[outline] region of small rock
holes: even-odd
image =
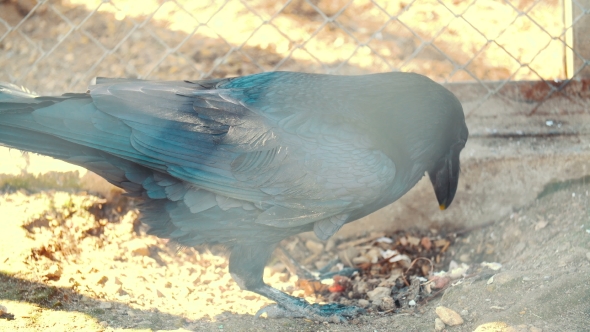
[[[505,284],[513,280],[517,277],[516,273],[510,272],[501,272],[503,273],[496,274],[494,277],[494,283],[502,285],[503,284]]]
[[[376,243],[381,243],[392,244],[393,242],[393,240],[391,238],[387,237],[381,237],[375,240]]]
[[[492,270],[497,271],[501,269],[502,268],[502,264],[495,262],[482,262],[481,265],[482,267],[486,267]]]
[[[312,240],[308,240],[305,244],[306,246],[312,253],[317,254],[321,253],[324,249],[324,248],[323,244],[320,243]]]
[[[538,222],[535,225],[535,231],[537,231],[546,227],[548,223],[547,221],[543,220]]]
[[[364,299],[360,299],[359,301],[358,299],[358,303],[359,307],[364,308],[368,307],[370,303],[369,301]]]
[[[494,280],[494,276],[490,277],[486,283],[488,285],[489,285],[493,284]]]
[[[461,263],[461,265],[455,264],[451,264],[455,262],[452,261],[449,268],[449,273],[448,271],[447,276],[453,280],[459,279],[460,278],[467,274],[468,269],[469,271],[470,266],[464,263]]]
[[[461,256],[460,254],[459,260],[462,262],[468,262],[472,259],[471,258],[469,254],[462,254]]]
[[[102,302],[99,304],[99,308],[104,309],[111,309],[112,307],[112,303],[108,302]]]
[[[461,316],[467,316],[469,313],[467,309],[463,309],[460,313]]]
[[[379,305],[380,309],[384,310],[385,311],[390,310],[395,308],[395,304],[393,298],[392,298],[388,296],[387,297],[383,297],[381,300],[381,304]]]
[[[434,275],[436,276],[432,276],[428,279],[433,283],[430,284],[432,288],[437,289],[441,289],[447,286],[450,282],[451,281],[449,277],[443,276],[438,276]]]
[[[107,327],[108,326],[108,322],[104,321],[99,322],[100,325],[104,327]]]
[[[501,322],[492,322],[488,323],[482,324],[475,328],[476,329],[472,332],[495,332],[502,331],[500,332],[508,331],[509,327],[507,323]]]
[[[448,308],[443,306],[440,306],[435,309],[436,313],[439,317],[446,325],[453,326],[460,325],[464,322],[461,316],[456,312],[451,309]]]
[[[432,247],[432,241],[427,237],[423,237],[420,242],[421,246],[427,250],[430,250]]]
[[[4,314],[8,312],[6,307],[5,307],[1,305],[0,306],[0,315]]]
[[[352,259],[359,256],[359,250],[354,247],[349,247],[344,250],[339,251],[338,254],[339,258],[344,264],[348,266],[353,267]]]
[[[413,246],[417,246],[419,245],[421,240],[419,238],[411,236],[408,236],[407,238],[407,242]]]
[[[446,326],[443,321],[439,318],[435,318],[435,331],[439,332],[444,330]]]
[[[374,264],[378,262],[381,256],[381,255],[380,251],[376,248],[373,248],[369,250],[365,255],[370,262]]]
[[[403,246],[406,246],[408,243],[407,239],[405,238],[407,237],[402,237],[399,239],[399,243]]]
[[[586,257],[590,262],[590,252],[588,252],[586,253]]]
[[[377,300],[385,297],[389,297],[391,292],[391,288],[385,287],[378,287],[373,290],[368,292],[367,291],[367,295],[371,301],[375,302]]]
[[[401,276],[401,272],[399,273],[392,271],[392,275],[378,284],[379,287],[386,287],[390,288],[396,285],[396,280]]]
[[[478,326],[474,331],[475,332],[505,332],[508,327],[507,323],[501,322],[490,322]]]
[[[367,293],[369,288],[368,282],[360,281],[354,285],[353,288],[355,292],[360,294],[363,295]]]
[[[415,306],[416,305],[416,301],[414,300],[410,300],[408,303],[409,306]]]

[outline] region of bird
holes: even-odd
[[[460,153],[466,144],[468,132],[461,103],[449,90],[425,76],[413,73],[391,72],[350,76],[277,71],[230,78],[166,81],[119,78],[99,78],[83,93],[66,93],[60,96],[39,96],[13,84],[0,83],[0,145],[49,156],[91,170],[139,201],[140,220],[149,227],[149,233],[183,246],[222,245],[229,250],[229,272],[240,288],[266,297],[276,303],[259,310],[269,317],[302,317],[315,320],[344,321],[363,312],[360,308],[335,304],[312,304],[271,287],[263,281],[263,270],[277,244],[283,239],[310,230],[321,240],[328,239],[345,224],[363,217],[399,199],[427,174],[432,184],[440,209],[447,209],[456,195],[460,171]]]

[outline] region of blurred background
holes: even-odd
[[[534,255],[546,244],[548,252],[568,253],[574,250],[590,262],[590,241],[578,233],[590,233],[589,187],[590,169],[590,0],[286,0],[278,1],[256,0],[140,0],[0,0],[0,80],[20,85],[42,96],[85,91],[94,77],[126,77],[166,80],[191,80],[245,75],[266,71],[284,70],[347,75],[394,71],[414,72],[426,75],[453,91],[463,104],[471,137],[462,155],[462,179],[453,207],[445,212],[438,211],[431,188],[424,182],[399,202],[368,217],[364,222],[348,225],[336,236],[336,241],[412,227],[438,229],[444,226],[472,229],[496,223],[498,228],[482,235],[476,242],[495,241],[496,249],[487,259],[503,260],[507,266],[521,266],[523,261],[544,260]],[[137,229],[129,202],[116,199],[111,187],[82,169],[43,157],[2,149],[0,153],[0,186],[4,193],[0,207],[27,225],[47,214],[65,218],[55,211],[78,204],[86,210],[112,204],[97,220],[126,219],[132,229]],[[211,309],[168,308],[169,312],[193,319],[212,317],[222,312],[253,313],[266,301],[255,295],[255,307],[239,302],[245,298],[228,278],[221,280],[222,294],[212,293],[203,305],[213,306],[213,298],[232,298]],[[102,298],[129,304],[133,308],[163,307],[171,302],[164,283],[158,290],[138,291],[145,303],[103,294]],[[120,245],[142,264],[163,242],[138,234],[121,239],[141,238],[149,244]],[[203,266],[198,274],[219,276],[226,262],[203,253],[191,262]],[[485,250],[472,244],[452,252],[472,255],[465,262],[479,261],[475,257]],[[520,241],[530,231],[544,231],[554,225],[553,235],[537,235],[536,243]],[[549,245],[547,241],[562,230],[567,243],[565,250],[562,242]],[[0,245],[0,258],[12,256],[13,247]],[[39,194],[38,188],[70,192],[64,195]],[[525,210],[539,207],[541,198],[544,206],[554,206],[555,210]],[[96,195],[88,201],[79,197],[82,190]],[[19,241],[15,233],[5,232],[5,240]],[[170,251],[170,264],[184,264]],[[571,307],[578,300],[566,299],[563,307]],[[567,215],[571,208],[582,211],[574,217]],[[301,244],[315,240],[303,236]],[[590,314],[587,304],[580,312]],[[35,202],[41,207],[25,209]],[[590,294],[589,285],[580,294]],[[142,320],[131,319],[131,327]],[[178,319],[172,314],[163,321]],[[531,265],[531,271],[542,267]]]
[[[336,74],[362,74],[387,71],[410,71],[427,75],[440,82],[475,82],[492,95],[500,90],[484,84],[488,81],[506,82],[528,80],[549,82],[541,90],[561,87],[556,81],[587,76],[590,71],[586,66],[589,56],[587,31],[588,19],[584,10],[587,0],[442,1],[432,0],[411,1],[359,0],[226,1],[148,0],[139,2],[131,0],[103,1],[64,0],[48,1],[22,0],[3,0],[0,15],[0,79],[25,86],[40,94],[53,94],[65,91],[83,91],[95,76],[159,79],[191,79],[245,75],[263,71],[288,70]]]

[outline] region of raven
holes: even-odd
[[[312,230],[321,239],[327,239],[345,224],[367,215],[399,199],[428,172],[440,209],[447,209],[455,196],[459,175],[459,157],[468,137],[462,106],[451,92],[428,78],[418,74],[395,72],[355,76],[342,76],[287,72],[269,72],[240,77],[191,81],[158,81],[98,78],[86,93],[70,93],[55,97],[36,96],[10,84],[0,84],[0,145],[50,156],[89,169],[140,200],[141,221],[149,226],[150,233],[186,246],[221,244],[229,248],[229,272],[240,287],[274,300],[276,304],[262,310],[270,316],[306,317],[316,320],[344,320],[359,313],[361,309],[337,304],[313,305],[266,285],[263,280],[263,269],[275,247],[285,237]]]

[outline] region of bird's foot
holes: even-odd
[[[364,309],[352,306],[346,306],[336,303],[320,305],[321,304],[311,304],[302,299],[293,298],[290,301],[279,304],[272,304],[261,309],[256,314],[256,318],[266,312],[268,318],[305,318],[316,321],[324,321],[336,323],[343,323],[347,321],[347,318],[351,318],[356,316],[365,312]]]

